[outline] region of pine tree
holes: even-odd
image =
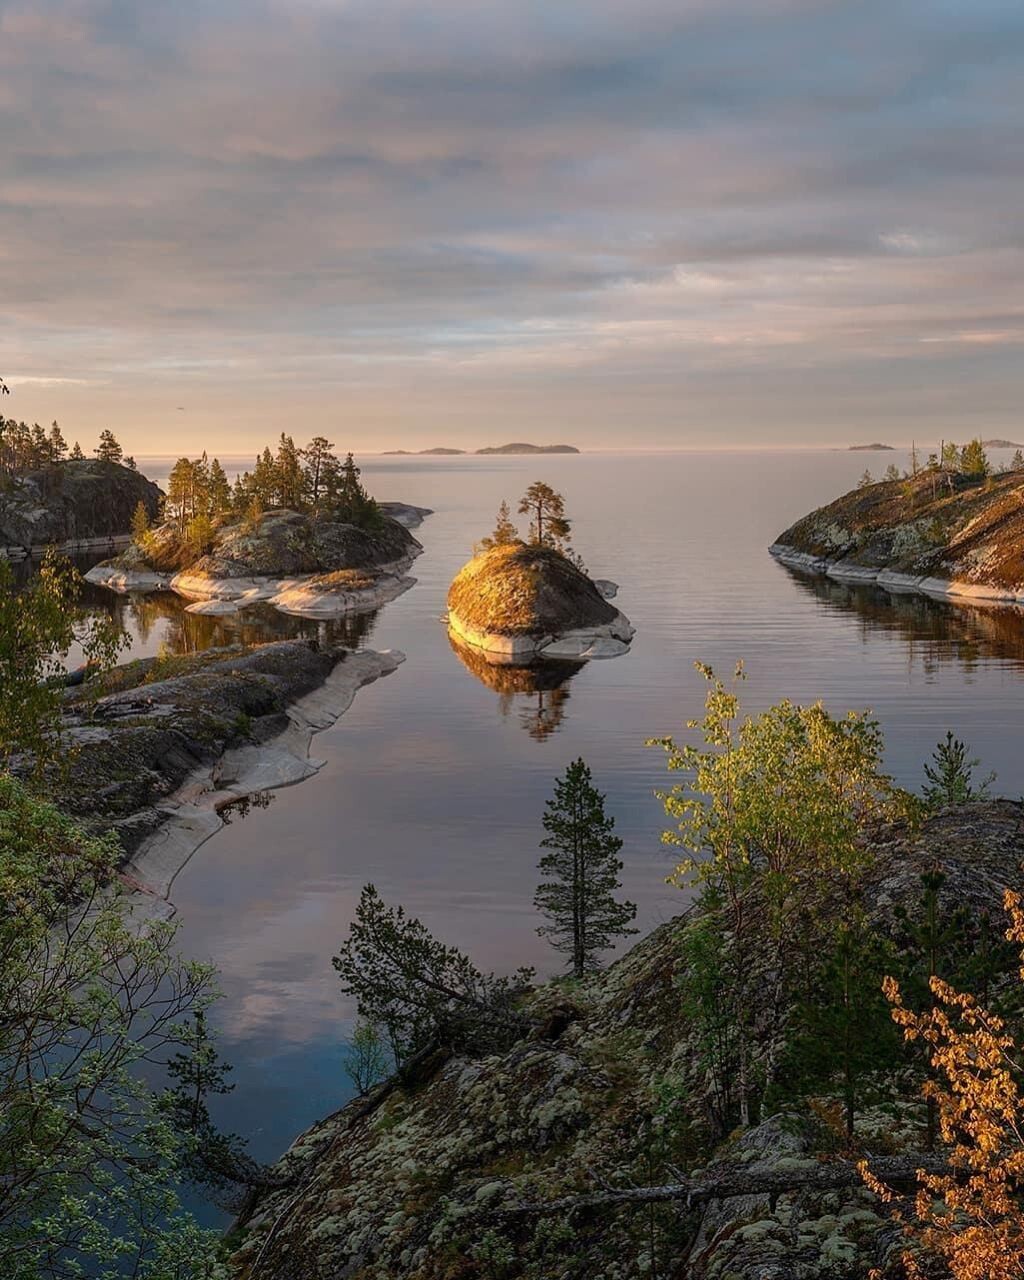
[[[988,798],[990,785],[996,779],[994,774],[988,775],[976,788],[973,779],[974,770],[980,763],[980,758],[969,758],[967,745],[948,731],[945,740],[937,745],[932,757],[932,763],[923,765],[928,784],[923,789],[923,798],[928,808],[937,809],[945,806],[965,804]]]
[[[233,505],[232,490],[226,475],[218,459],[214,458],[210,465],[208,479],[208,500],[209,514],[213,517],[223,515],[230,511]]]
[[[315,436],[300,455],[304,462],[304,479],[306,495],[314,513],[318,512],[324,501],[335,493],[338,483],[339,463],[334,453],[334,444],[322,436]]]
[[[104,429],[100,435],[100,441],[95,451],[96,456],[100,461],[112,463],[121,463],[123,456],[123,450],[113,434],[109,429]]]
[[[530,485],[520,502],[518,513],[530,515],[529,540],[531,544],[550,548],[557,551],[564,551],[570,538],[571,525],[565,515],[564,498],[544,482],[537,481]]]
[[[68,450],[68,443],[56,422],[51,422],[49,435],[50,455],[50,462],[63,462]]]
[[[360,480],[361,470],[355,465],[353,455],[349,452],[339,470],[337,504],[339,514],[345,521],[362,526],[372,524],[378,515],[377,503],[368,494]]]
[[[141,545],[149,532],[150,526],[149,514],[144,503],[140,499],[132,516],[131,526],[132,538],[137,545]]]
[[[569,956],[574,976],[580,978],[596,967],[598,954],[608,948],[616,937],[637,932],[628,924],[636,917],[635,904],[617,901],[613,894],[620,886],[622,840],[614,835],[614,819],[604,813],[604,796],[593,787],[590,768],[578,758],[555,783],[554,797],[547,802],[543,825],[547,833],[540,846],[548,850],[538,864],[545,878],[537,888],[533,903],[551,922],[538,928],[539,935],[551,937],[553,948]]]
[[[84,453],[81,448],[80,443],[76,440],[73,445],[69,456],[70,460],[75,461],[79,461],[84,460]]]
[[[960,456],[960,470],[963,475],[974,478],[986,477],[990,472],[990,466],[981,440],[974,439],[964,446]]]
[[[278,504],[282,507],[294,510],[302,510],[303,504],[304,478],[299,453],[292,437],[281,432],[274,468]]]
[[[873,478],[869,470],[866,469],[862,474],[858,483],[858,488],[865,488],[871,486],[874,482]]]
[[[495,528],[492,533],[484,537],[481,541],[481,547],[486,550],[501,546],[511,545],[519,541],[518,530],[511,520],[509,504],[504,499],[499,507]]]

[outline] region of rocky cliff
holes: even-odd
[[[31,548],[63,543],[124,536],[130,532],[132,515],[141,501],[151,519],[157,517],[161,492],[158,486],[137,472],[121,465],[93,460],[64,462],[19,478],[8,491],[0,490],[0,546]]]
[[[757,1123],[709,1149],[700,1136],[701,1097],[708,1085],[701,1068],[701,1032],[682,1013],[693,913],[664,924],[604,973],[584,984],[552,983],[531,996],[534,1032],[505,1053],[481,1057],[438,1053],[406,1084],[391,1080],[302,1135],[277,1167],[286,1184],[258,1202],[239,1228],[233,1266],[239,1280],[493,1280],[515,1277],[558,1280],[625,1280],[652,1275],[676,1280],[862,1280],[872,1266],[887,1267],[903,1242],[887,1211],[863,1187],[848,1153],[839,1153],[828,1107],[766,1110]],[[877,831],[877,865],[864,890],[863,905],[881,929],[896,928],[899,907],[917,901],[924,871],[944,872],[940,909],[997,910],[1002,887],[1017,882],[1024,849],[1024,811],[1019,804],[1000,802],[946,810],[915,830],[899,823]],[[878,1170],[913,1168],[923,1141],[924,1111],[914,1089],[879,1101],[858,1115],[856,1145]],[[778,1030],[766,1023],[755,1034],[755,1057]],[[662,1187],[663,1200],[641,1201],[636,1188]]]

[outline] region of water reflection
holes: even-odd
[[[970,674],[988,659],[1001,659],[1017,667],[1024,667],[1024,609],[1014,605],[979,605],[971,603],[953,603],[916,593],[892,593],[871,584],[844,583],[824,576],[807,574],[788,567],[786,571],[801,590],[812,595],[830,611],[855,614],[860,620],[863,639],[877,632],[894,634],[906,643],[911,661],[918,663],[926,674],[936,673],[944,664],[956,663]]]
[[[293,638],[315,638],[326,645],[356,648],[366,644],[372,634],[379,610],[327,619],[307,619],[284,614],[266,603],[258,603],[231,615],[216,616],[187,613],[182,597],[166,592],[121,596],[87,583],[82,594],[82,604],[89,613],[111,615],[131,638],[133,651],[149,651],[156,642],[166,653],[189,654],[233,643],[254,644]]]
[[[449,631],[449,643],[462,665],[482,683],[497,693],[499,711],[503,717],[508,717],[515,711],[521,725],[533,740],[543,741],[559,730],[565,717],[570,694],[569,683],[582,669],[585,663],[553,660],[526,666],[517,666],[489,660],[481,651],[464,645]]]

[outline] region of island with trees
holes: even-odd
[[[612,583],[591,580],[571,546],[571,526],[562,496],[539,480],[528,487],[517,510],[529,520],[526,538],[521,537],[505,501],[501,505],[494,530],[483,539],[472,559],[458,572],[448,592],[448,631],[457,642],[483,654],[488,661],[521,665],[549,659],[587,660],[591,658],[612,657],[627,652],[635,631],[627,618],[609,602],[617,589]]]
[[[21,559],[55,545],[68,552],[109,549],[125,543],[130,535],[133,516],[140,506],[151,520],[157,517],[162,496],[159,487],[137,472],[133,458],[127,457],[112,432],[104,430],[91,457],[87,457],[77,441],[69,446],[57,421],[48,428],[0,417],[0,553],[12,559]]]
[[[409,531],[429,512],[406,504],[379,504],[366,492],[351,453],[340,461],[327,438],[318,437],[302,450],[283,432],[275,453],[267,448],[257,457],[254,468],[230,482],[217,458],[179,459],[171,472],[160,523],[152,527],[146,509],[135,512],[132,544],[123,554],[88,571],[88,581],[119,591],[171,590],[193,602],[187,608],[192,612],[228,614],[263,600],[284,612],[320,618],[376,607],[414,585],[406,571],[422,548]]]
[[[866,471],[856,489],[803,518],[780,535],[770,549],[773,555],[792,568],[855,582],[874,582],[892,591],[919,591],[936,596],[994,602],[1024,601],[1024,454],[1019,449],[1008,465],[994,469],[979,439],[960,446],[949,442],[923,461],[914,452],[907,472],[890,466],[879,482]]]

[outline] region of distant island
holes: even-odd
[[[894,451],[894,446],[877,442],[866,444],[857,444],[849,446],[849,451]]]
[[[505,445],[481,448],[473,451],[476,455],[553,454],[580,454],[580,450],[574,446],[562,444],[546,445],[538,445],[522,442],[514,442]],[[381,456],[463,456],[471,451],[454,448],[435,447],[417,451],[400,449],[383,451]]]
[[[573,446],[562,444],[540,446],[528,443],[516,442],[501,446],[478,449],[476,453],[482,455],[511,454],[577,454],[581,451]]]
[[[466,450],[442,447],[435,447],[418,451],[413,451],[401,449],[383,451],[382,456],[460,456],[466,454]]]
[[[987,449],[1024,449],[1024,445],[1004,439],[989,439],[982,442],[983,447]]]

